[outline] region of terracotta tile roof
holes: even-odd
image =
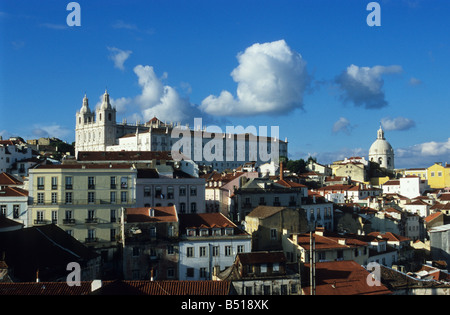
[[[6,186],[4,189],[0,190],[0,197],[24,197],[28,196],[28,191],[20,188],[14,187],[10,187]]]
[[[382,232],[372,232],[368,234],[370,236],[381,237],[381,238],[386,240],[389,242],[397,242],[410,241],[410,239],[406,237],[390,232],[380,233]]]
[[[35,169],[129,169],[133,166],[130,164],[124,164],[126,163],[120,164],[101,163],[95,164],[85,164],[80,163],[78,164],[64,164],[44,165],[40,165]]]
[[[417,200],[404,204],[407,205],[412,205],[425,206],[429,206],[429,204],[421,200]]]
[[[169,206],[165,207],[149,207],[127,208],[125,209],[126,213],[126,219],[125,219],[127,223],[148,222],[177,222],[178,218],[175,206]],[[154,209],[154,215],[150,217],[150,209]]]
[[[441,212],[436,212],[434,213],[433,213],[428,216],[424,219],[427,223],[429,223],[439,217],[440,216],[444,214]]]
[[[291,188],[304,188],[308,187],[302,184],[298,183],[297,183],[287,180],[282,179],[275,182],[286,187]]]
[[[392,293],[387,287],[381,284],[380,286],[370,286],[367,282],[367,278],[370,274],[367,270],[357,263],[353,261],[335,261],[331,262],[320,262],[316,263],[316,295],[388,295]],[[310,295],[310,287],[308,286],[303,288],[303,292],[307,295]],[[310,264],[305,264],[307,275],[309,272]]]
[[[7,283],[0,283],[0,295],[86,295],[90,293],[91,289],[91,281],[86,282],[82,281],[84,282],[80,282],[80,286],[70,286],[65,282],[29,282]]]
[[[202,213],[198,214],[179,214],[180,229],[181,233],[185,233],[186,228],[192,228],[197,229],[202,227],[205,228],[225,228],[227,227],[234,228],[234,235],[247,235],[248,233],[240,229],[231,221],[227,218],[221,213]]]
[[[315,246],[316,250],[336,249],[340,249],[356,247],[361,246],[368,246],[367,242],[365,242],[347,235],[340,235],[333,233],[328,233],[323,236],[316,233],[313,233],[315,241]],[[304,234],[299,234],[297,237],[298,241],[297,244],[306,250],[310,250],[310,236],[309,232]]]
[[[1,172],[3,173],[0,173],[0,186],[15,185],[23,185],[23,182],[17,179],[11,175],[5,172]]]
[[[65,282],[37,282],[5,283],[0,283],[0,295],[86,295],[90,294],[97,295],[229,295],[231,290],[231,282],[227,281],[131,281],[125,281],[118,280],[114,281],[103,281],[101,287],[91,293],[91,281],[84,281],[80,282],[80,286],[70,286]]]

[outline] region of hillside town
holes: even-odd
[[[240,140],[245,153],[239,160],[239,141],[232,149],[231,159],[175,159],[172,149],[175,143],[172,131],[180,125],[161,121],[156,117],[145,123],[116,123],[116,109],[110,105],[109,94],[105,91],[101,106],[91,109],[86,95],[76,116],[75,141],[74,146],[56,138],[25,139],[18,137],[0,140],[0,295],[40,295],[45,284],[45,294],[65,295],[106,294],[310,295],[442,295],[450,293],[450,165],[444,160],[424,168],[399,169],[395,167],[395,153],[381,126],[367,144],[369,156],[351,156],[326,165],[311,157],[300,166],[288,158],[288,140],[245,134]],[[197,142],[203,151],[213,136],[227,151],[221,157],[229,156],[228,139],[239,139],[239,134],[212,134],[204,128],[183,126],[194,139],[188,148],[195,154]],[[263,142],[271,153],[278,149],[279,160],[266,161],[251,154],[252,150],[260,151]],[[79,276],[70,277],[72,262],[81,267]]]

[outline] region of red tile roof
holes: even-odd
[[[433,213],[428,216],[424,219],[427,223],[429,223],[439,217],[440,216],[444,214],[441,212],[436,212],[434,213]]]
[[[387,287],[381,284],[380,286],[370,286],[367,282],[367,277],[371,275],[367,270],[357,263],[353,261],[335,261],[331,262],[322,262],[316,263],[316,295],[388,295],[392,293]],[[303,292],[307,295],[310,295],[310,287],[308,286],[303,288]],[[308,275],[310,264],[304,264],[307,270]]]
[[[11,175],[5,172],[1,172],[3,173],[0,173],[0,186],[15,185],[23,185],[23,182],[17,179]]]
[[[20,188],[6,186],[4,189],[0,190],[0,197],[24,197],[28,196],[28,191]]]
[[[128,223],[147,222],[177,222],[178,218],[175,206],[168,206],[166,207],[148,207],[130,208],[126,208],[126,217],[125,221]],[[154,209],[154,215],[150,217],[150,209]]]

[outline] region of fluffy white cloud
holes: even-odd
[[[381,123],[383,128],[388,131],[393,130],[407,130],[412,128],[415,127],[415,123],[413,120],[403,117],[399,117],[392,119],[388,117],[384,118],[382,118]]]
[[[448,140],[442,142],[436,141],[425,142],[408,147],[395,149],[396,166],[397,164],[401,167],[427,167],[433,165],[434,162],[449,162],[450,152],[450,138],[446,139]]]
[[[303,94],[309,86],[311,80],[306,69],[306,63],[300,54],[291,49],[283,39],[273,42],[260,44],[256,43],[237,56],[239,66],[232,71],[231,76],[237,84],[236,98],[228,91],[222,91],[219,96],[210,95],[202,101],[200,109],[209,114],[220,116],[235,116],[255,114],[276,114],[287,113],[297,108],[303,108]]]
[[[342,92],[341,98],[345,102],[350,102],[357,106],[364,106],[365,108],[372,109],[381,108],[388,105],[383,89],[384,81],[381,75],[388,74],[396,74],[402,72],[402,67],[397,65],[387,66],[361,67],[352,64],[342,73],[338,76],[335,80]]]
[[[142,89],[142,93],[135,98],[136,103],[140,106],[144,120],[149,120],[155,116],[159,119],[165,121],[163,120],[178,122],[185,121],[193,117],[193,113],[198,113],[198,109],[190,103],[188,99],[181,96],[173,87],[163,84],[163,80],[167,78],[167,73],[164,74],[162,78],[158,78],[155,73],[153,67],[139,65],[134,68],[135,73],[138,77],[138,82]]]
[[[341,131],[349,135],[354,127],[354,125],[353,127],[348,119],[344,117],[340,117],[340,119],[333,124],[333,128],[332,129],[334,133],[337,133]]]
[[[129,50],[125,51],[115,47],[107,47],[111,54],[110,54],[109,58],[114,62],[114,66],[120,70],[124,70],[124,63],[129,57],[132,53],[133,52]]]

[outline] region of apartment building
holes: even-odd
[[[111,259],[117,245],[120,233],[120,225],[119,221],[121,208],[135,206],[135,187],[137,172],[133,166],[124,164],[64,164],[62,165],[42,165],[30,170],[29,183],[29,226],[38,226],[52,223],[59,226],[65,231],[84,244],[95,249],[101,253],[104,260]]]

